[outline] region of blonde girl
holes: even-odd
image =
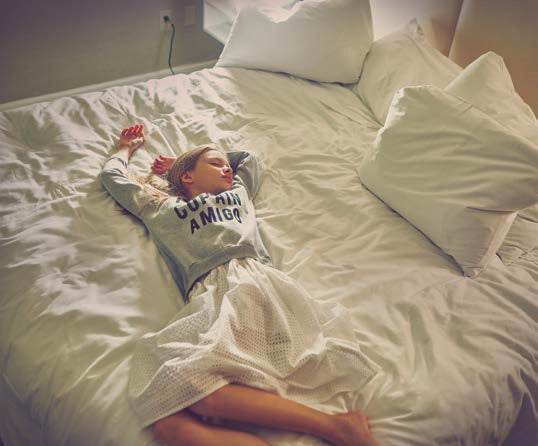
[[[129,396],[143,427],[149,427],[160,444],[201,446],[212,445],[262,446],[268,444],[249,430],[227,421],[311,434],[339,446],[372,446],[376,444],[370,432],[366,417],[359,411],[337,414],[327,414],[311,407],[343,392],[356,392],[375,372],[375,368],[359,351],[344,314],[332,314],[314,300],[291,278],[271,266],[270,258],[259,234],[252,202],[260,183],[260,170],[255,156],[248,152],[222,152],[211,146],[198,148],[175,158],[158,157],[152,165],[153,174],[142,181],[130,179],[127,168],[129,160],[144,141],[142,125],[135,125],[123,130],[116,150],[103,167],[100,180],[119,204],[142,220],[165,258],[187,304],[161,331],[143,336],[138,342],[132,363],[129,384]]]

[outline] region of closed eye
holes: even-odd
[[[209,164],[219,167],[224,167],[222,166],[228,167],[230,166],[222,162],[212,162]]]
[[[217,167],[225,167],[230,168],[229,163],[225,160],[219,157],[213,156],[207,158],[207,160],[209,164]]]

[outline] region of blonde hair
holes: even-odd
[[[158,207],[166,200],[171,197],[178,197],[186,201],[189,200],[188,192],[182,184],[181,178],[184,173],[192,171],[195,167],[198,160],[204,153],[210,150],[219,150],[216,146],[210,145],[203,145],[190,150],[182,154],[176,159],[167,173],[164,177],[158,175],[151,172],[147,175],[137,176],[129,172],[128,175],[130,181],[141,186],[148,198],[143,205],[143,209],[147,206],[153,206]],[[122,213],[130,213],[122,208]]]

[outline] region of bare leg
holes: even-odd
[[[329,415],[308,407],[280,397],[274,394],[242,385],[232,384],[225,386],[189,407],[192,412],[200,415],[221,417],[221,418],[251,423],[266,427],[310,434],[324,439],[338,446],[376,446],[377,444],[370,433],[366,417],[357,411],[339,415]]]
[[[205,446],[228,445],[257,446],[269,446],[266,442],[251,434],[204,423],[198,419],[195,415],[184,410],[162,419],[152,425],[153,433],[159,443],[168,446]]]

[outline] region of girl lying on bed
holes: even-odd
[[[141,219],[148,229],[168,264],[187,304],[161,331],[143,336],[139,341],[133,358],[129,386],[131,400],[144,428],[150,426],[158,441],[165,445],[263,445],[268,444],[250,432],[224,420],[251,423],[260,426],[311,434],[337,445],[370,446],[376,444],[370,432],[366,417],[358,411],[341,414],[327,414],[306,405],[327,401],[338,393],[355,391],[375,373],[372,365],[359,351],[343,312],[334,314],[316,302],[292,279],[270,265],[270,259],[259,234],[252,202],[259,185],[260,173],[256,157],[248,152],[222,152],[212,147],[201,147],[185,153],[176,159],[160,157],[152,165],[153,172],[166,177],[166,189],[150,182],[130,179],[127,169],[129,159],[144,142],[142,126],[136,125],[123,130],[116,151],[107,161],[101,173],[103,185],[121,206]]]

